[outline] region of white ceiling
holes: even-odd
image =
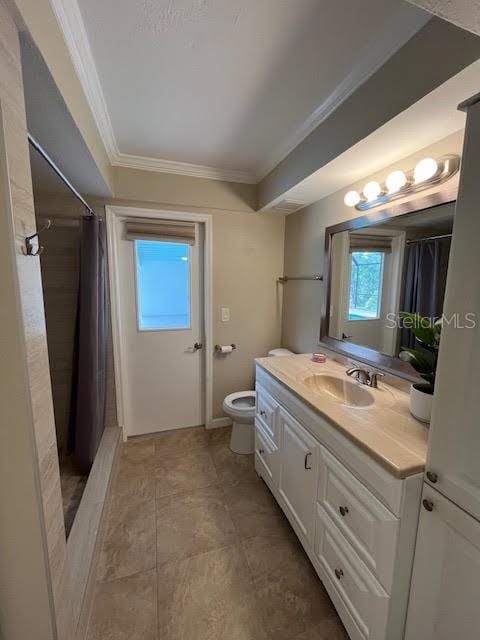
[[[316,126],[331,106],[336,106],[418,30],[426,21],[425,13],[400,0],[130,0],[52,0],[75,62],[101,131],[114,164],[162,169],[175,171],[175,163],[186,163],[184,172],[195,176],[195,165],[235,171],[239,180],[255,181],[278,162]],[[380,51],[378,41],[386,44]]]
[[[291,202],[290,212],[317,201],[341,189],[346,189],[354,183],[367,177],[464,128],[466,115],[457,108],[459,104],[478,92],[478,80],[480,76],[480,59],[467,67],[430,93],[345,152],[282,195],[280,205],[285,200]]]

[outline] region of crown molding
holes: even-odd
[[[296,130],[276,147],[256,173],[258,183],[265,177],[312,132],[321,124],[411,38],[431,19],[431,15],[421,10],[413,11],[411,6],[403,4],[399,8],[387,26],[365,50],[349,73],[335,89],[310,115]]]
[[[142,156],[126,154],[119,152],[112,162],[114,166],[172,174],[224,181],[241,183],[256,184],[257,181],[254,173],[248,171],[223,169],[215,167],[208,166]]]
[[[112,162],[119,152],[109,114],[85,27],[77,0],[50,0],[55,15],[61,29],[74,66],[83,89],[110,161]]]
[[[51,0],[52,7],[63,34],[68,49],[109,158],[111,164],[115,166],[216,180],[246,183],[256,183],[256,177],[253,172],[238,170],[231,170],[214,167],[122,153],[118,148],[103,92],[80,9],[76,0]]]
[[[324,121],[353,93],[367,80],[430,19],[430,15],[420,10],[413,11],[410,5],[402,5],[389,25],[378,37],[347,76],[320,106],[319,105],[293,134],[279,144],[269,156],[266,162],[256,171],[234,170],[123,153],[119,150],[82,16],[77,0],[50,0],[53,9],[62,32],[74,66],[83,89],[110,161],[113,166],[217,180],[253,184],[260,182],[270,172],[317,127]]]

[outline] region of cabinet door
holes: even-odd
[[[478,284],[478,275],[480,260],[478,241],[480,234],[480,218],[479,214],[480,182],[478,178],[478,168],[480,161],[480,102],[469,107],[462,163],[462,172],[454,222],[454,228],[444,305],[444,320],[442,328],[438,369],[433,406],[432,421],[429,436],[429,450],[427,469],[437,476],[426,475],[436,480],[434,487],[444,495],[480,520],[480,466],[478,456],[480,449],[479,406],[480,354],[480,288]]]
[[[281,447],[281,463],[279,487],[279,494],[284,508],[292,523],[310,544],[313,539],[316,483],[318,474],[318,454],[319,446],[317,442],[304,427],[282,409],[280,415]]]
[[[416,547],[405,640],[451,640],[455,638],[463,640],[473,640],[480,637],[480,523],[428,486],[424,486],[423,499],[429,501],[422,506]]]

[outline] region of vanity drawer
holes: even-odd
[[[364,640],[383,640],[385,637],[390,599],[388,595],[353,550],[321,506],[317,504],[317,519],[315,549],[315,553],[320,564],[323,575],[325,585],[337,607],[339,613],[352,638]]]
[[[364,562],[378,578],[386,590],[390,592],[393,580],[399,524],[399,520],[349,471],[331,454],[321,445],[320,450],[320,471],[317,498],[318,502]]]
[[[255,466],[257,473],[263,477],[267,484],[272,490],[278,486],[278,461],[279,451],[275,444],[265,435],[262,432],[262,427],[256,424],[255,433]]]
[[[256,418],[259,420],[265,431],[272,441],[278,444],[277,437],[277,414],[279,405],[261,386],[257,385],[256,389],[257,393],[256,402]]]

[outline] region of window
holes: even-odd
[[[190,248],[188,244],[175,243],[160,241],[135,240],[135,251],[137,282],[137,306],[138,326],[139,330],[155,330],[190,329]]]
[[[348,320],[366,320],[377,319],[380,317],[384,260],[384,252],[364,251],[363,252],[351,252],[350,286],[349,299]]]

